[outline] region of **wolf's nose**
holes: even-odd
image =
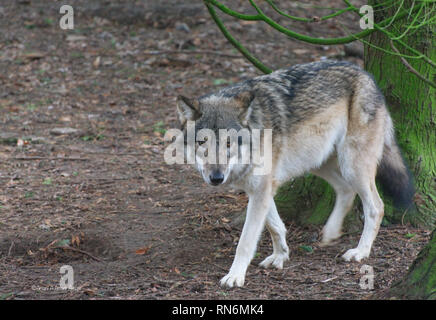
[[[212,172],[209,177],[212,185],[217,185],[221,184],[224,180],[224,176],[221,172],[217,171],[213,172]]]

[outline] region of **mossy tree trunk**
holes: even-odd
[[[410,211],[404,212],[393,208],[389,199],[384,197],[385,207],[385,222],[397,223],[402,222],[409,222],[420,224],[434,225],[436,217],[436,118],[436,90],[411,72],[397,56],[366,46],[365,51],[365,69],[372,74],[384,94],[395,125],[396,137],[414,177],[417,191],[415,201],[418,208],[418,212]],[[333,208],[335,196],[333,189],[320,179],[312,176],[298,179],[282,188],[276,198],[277,207],[283,216],[300,222],[321,224],[325,222]],[[436,41],[435,24],[416,29],[410,36],[402,38],[404,42],[425,54],[436,63]],[[436,81],[436,69],[426,62],[420,59],[408,59],[410,65],[430,81]],[[383,34],[379,32],[373,32],[366,40],[372,44],[393,52],[390,40]],[[411,21],[413,16],[408,19],[402,19],[394,23],[393,28],[401,35]],[[397,6],[385,11],[379,9],[376,13],[385,15],[375,17],[376,23],[395,14]],[[413,0],[405,0],[406,7],[412,5]],[[406,54],[413,55],[399,46],[398,49]],[[373,0],[370,4],[376,4],[382,0]]]
[[[419,212],[408,212],[404,217],[402,212],[395,212],[389,204],[386,209],[388,215],[394,223],[406,220],[422,224],[433,225],[436,217],[436,130],[435,126],[436,106],[436,89],[417,77],[397,56],[366,46],[365,51],[365,69],[374,75],[375,79],[385,96],[387,104],[393,118],[397,140],[413,174],[417,191],[415,199]],[[420,28],[401,39],[407,44],[423,53],[436,63],[436,31],[435,24]],[[434,82],[436,81],[436,68],[422,59],[407,59],[408,63],[417,71],[426,78]],[[369,36],[368,41],[372,44],[393,52],[391,40],[378,31]],[[398,20],[392,27],[401,35],[407,28],[414,16],[407,19]],[[387,15],[394,15],[400,3],[386,11],[379,11],[385,16],[375,16],[375,22],[385,19]],[[397,44],[396,49],[408,55],[414,55]],[[406,8],[415,2],[412,0],[405,0]],[[377,4],[382,0],[372,0],[369,4]]]
[[[394,284],[389,293],[389,297],[394,297],[402,299],[406,298],[409,299],[429,299],[436,300],[436,228],[433,233],[430,241],[424,249],[420,253],[410,268],[408,273],[405,278]]]
[[[418,211],[408,216],[408,220],[428,224],[434,224],[436,213],[436,90],[411,72],[403,63],[400,58],[366,46],[365,51],[365,68],[372,73],[383,92],[395,124],[397,140],[411,169],[414,176],[417,191],[415,199]],[[419,299],[436,299],[436,229],[427,245],[421,252],[411,266],[406,277],[395,284],[388,294],[398,298]],[[434,24],[419,29],[402,40],[423,53],[436,63],[436,28]],[[436,81],[436,69],[428,63],[420,59],[408,59],[409,64],[424,77],[434,82]],[[376,32],[369,37],[369,42],[385,49],[392,51],[392,43],[383,34]],[[407,20],[402,20],[395,23],[394,28],[401,34],[406,28]],[[397,221],[405,217],[393,214],[392,217]],[[406,5],[412,6],[413,0],[406,0]],[[398,8],[392,7],[390,15]],[[373,0],[372,5],[381,1]],[[375,17],[376,21],[385,17]],[[402,50],[397,48],[406,54],[411,53]]]
[[[307,175],[309,176],[299,178],[281,187],[275,198],[276,205],[281,215],[287,219],[291,220],[303,225],[308,224],[314,224],[319,225],[325,223],[334,206],[335,198],[335,193],[332,187],[325,181],[313,175]]]

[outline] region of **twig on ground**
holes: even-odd
[[[8,251],[8,256],[12,255],[11,254],[12,249],[15,243],[13,242],[15,241],[12,241]]]
[[[50,248],[54,249],[58,249],[57,248],[69,250],[76,252],[81,253],[88,256],[93,259],[99,262],[103,262],[104,261],[100,259],[85,251],[69,246],[57,246],[53,247]]]

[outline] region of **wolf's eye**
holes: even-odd
[[[206,136],[203,141],[197,141],[199,145],[203,145],[208,139]]]
[[[231,142],[229,137],[227,140],[227,148],[230,148],[231,146]]]

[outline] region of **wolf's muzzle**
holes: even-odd
[[[210,175],[209,177],[211,184],[215,186],[221,184],[224,180],[224,174],[219,171],[213,171]]]

